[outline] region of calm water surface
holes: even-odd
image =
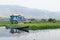
[[[7,30],[3,27],[4,28],[0,27],[0,40],[60,40],[60,29],[55,29],[43,30],[35,30],[37,31],[30,30],[28,34],[27,32],[22,32],[18,34],[16,33],[17,34],[12,34],[8,31],[10,30]]]

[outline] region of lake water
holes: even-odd
[[[11,34],[8,29],[7,31],[4,27],[0,27],[0,40],[60,40],[60,29],[55,29],[43,30],[35,30],[37,31],[30,30],[29,33],[25,32],[22,32],[18,34],[17,33],[15,34]]]

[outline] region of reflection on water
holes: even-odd
[[[9,33],[9,30],[7,30],[4,28],[0,28],[0,40],[35,40],[33,39],[38,40],[60,40],[60,29],[56,29],[46,30],[38,30],[34,31],[30,30],[29,33],[25,32],[22,32],[18,34],[13,34]]]

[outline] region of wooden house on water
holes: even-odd
[[[10,16],[10,21],[13,25],[14,22],[15,24],[20,23],[24,23],[25,19],[23,15],[21,14],[13,14],[11,15]]]
[[[25,19],[23,15],[21,14],[14,14],[10,15],[10,23],[15,24],[20,23],[24,23],[25,21]],[[6,29],[10,29],[10,33],[20,33],[20,31],[21,31],[29,32],[30,31],[24,28],[29,28],[29,26],[19,27],[14,28],[12,27],[6,26]]]

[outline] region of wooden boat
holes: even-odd
[[[8,26],[6,26],[6,29],[10,29],[10,33],[20,33],[20,31],[30,32],[28,31],[30,30],[25,29],[30,27],[28,26],[16,28],[12,28]]]

